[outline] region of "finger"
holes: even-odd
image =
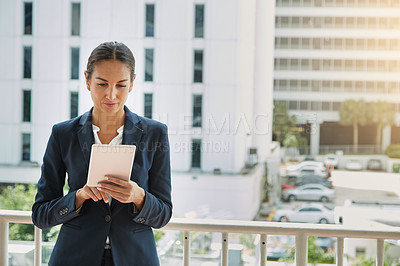
[[[129,189],[130,188],[121,186],[111,183],[100,183],[102,184],[98,184],[97,188],[102,191],[109,193],[113,193],[116,192],[121,193],[125,193],[123,194],[129,193]]]
[[[123,186],[125,186],[128,182],[119,178],[109,176],[105,176],[104,179],[106,180],[103,182],[111,182],[118,185]]]
[[[86,195],[88,195],[92,200],[97,201],[98,201],[97,197],[95,195],[92,191],[90,187],[86,187],[88,188],[84,189]]]
[[[100,193],[104,202],[107,203],[108,203],[109,200],[107,194],[105,192],[101,191],[100,192]]]
[[[90,187],[90,189],[93,193],[97,199],[97,200],[101,200],[103,199],[100,193],[97,189],[96,187]]]

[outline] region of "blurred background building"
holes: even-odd
[[[309,153],[315,155],[332,151],[339,146],[341,150],[346,146],[353,145],[352,136],[352,127],[339,124],[339,108],[346,99],[362,99],[367,102],[384,101],[391,103],[396,115],[394,126],[384,128],[381,146],[385,149],[389,144],[399,143],[400,105],[399,97],[400,89],[400,16],[400,0],[276,0],[275,33],[275,61],[274,84],[274,101],[286,103],[291,114],[295,114],[310,147]],[[360,146],[376,145],[376,124],[360,126],[359,141]]]
[[[182,216],[193,210],[197,215],[208,216],[219,212],[225,218],[252,219],[258,210],[260,200],[266,197],[267,169],[271,184],[278,171],[278,155],[272,156],[273,65],[274,33],[274,1],[257,0],[189,1],[185,0],[163,1],[158,0],[118,1],[105,0],[71,1],[34,0],[30,1],[2,0],[0,4],[0,48],[2,52],[0,68],[0,87],[4,99],[0,116],[0,127],[3,137],[0,141],[0,164],[9,166],[40,165],[52,125],[77,116],[88,110],[93,104],[86,88],[83,74],[89,54],[100,42],[118,40],[128,45],[136,56],[136,78],[133,91],[126,104],[135,113],[167,123],[169,127],[174,188],[175,215]],[[268,170],[267,161],[272,162]]]

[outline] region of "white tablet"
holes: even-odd
[[[117,145],[97,144],[93,144],[92,147],[90,159],[87,183],[88,186],[96,186],[99,181],[104,180],[104,176],[111,176],[123,179],[124,180],[129,180],[131,174],[134,158],[136,147],[135,145]]]

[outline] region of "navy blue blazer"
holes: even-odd
[[[32,220],[36,226],[43,229],[62,224],[59,235],[50,259],[49,265],[74,266],[100,265],[107,235],[109,236],[115,266],[154,265],[159,265],[155,242],[151,228],[160,228],[168,223],[172,214],[170,160],[169,144],[167,133],[167,126],[159,122],[138,116],[125,107],[125,118],[123,136],[123,144],[136,145],[136,150],[132,172],[131,179],[146,191],[145,202],[142,210],[138,211],[133,203],[125,204],[113,199],[110,206],[103,201],[94,202],[90,199],[85,201],[80,212],[76,214],[75,203],[75,195],[77,190],[86,184],[91,148],[94,141],[91,111],[71,120],[54,125],[52,131],[43,160],[41,176],[37,186],[38,190],[32,210]],[[66,176],[69,187],[69,191],[65,196],[63,192]]]

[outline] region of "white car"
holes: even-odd
[[[282,192],[282,196],[283,200],[291,201],[302,200],[320,201],[325,202],[332,201],[334,198],[334,190],[319,184],[305,184],[307,185],[300,186],[296,188],[291,189],[287,189]]]
[[[326,224],[335,222],[334,217],[334,211],[328,208],[322,204],[305,204],[300,207],[292,209],[281,209],[276,211],[274,216],[273,221],[285,222],[316,223]]]
[[[345,165],[345,169],[348,170],[355,171],[359,171],[363,169],[362,162],[360,160],[356,159],[352,159],[348,161],[347,161]]]
[[[333,166],[335,168],[339,167],[338,166],[339,157],[335,154],[327,154],[326,156],[325,154],[324,161],[324,165],[327,166]]]
[[[330,175],[329,174],[324,166],[322,162],[310,161],[304,161],[295,165],[287,166],[286,171],[287,176],[297,177],[302,175],[305,174],[313,174],[318,175],[322,177],[327,177]]]

